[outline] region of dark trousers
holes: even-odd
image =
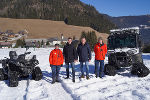
[[[74,62],[70,63],[66,63],[66,72],[68,79],[69,77],[69,65],[71,65],[72,71],[72,78],[75,79],[75,73]]]
[[[104,60],[95,60],[95,73],[97,77],[99,76],[100,77],[104,77]]]
[[[59,76],[60,66],[51,65],[53,66],[51,66],[52,72],[52,78],[55,83],[57,79],[58,80],[59,80]]]

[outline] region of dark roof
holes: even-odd
[[[58,38],[56,37],[54,38],[49,38],[48,40],[49,42],[58,41],[62,41]]]

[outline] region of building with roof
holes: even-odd
[[[8,42],[0,42],[0,48],[11,48],[12,47],[12,43]]]

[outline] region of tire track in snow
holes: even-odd
[[[27,95],[29,84],[29,78],[27,81],[26,88],[25,92],[26,90],[26,92],[24,96],[24,99],[27,100]]]

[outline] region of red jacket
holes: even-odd
[[[50,65],[54,65],[59,66],[63,64],[64,59],[63,58],[63,54],[61,50],[59,49],[55,49],[53,50],[52,50],[49,57],[49,61]]]
[[[94,48],[95,56],[95,60],[105,60],[105,56],[107,53],[107,45],[105,44],[100,45],[100,43],[97,43]]]

